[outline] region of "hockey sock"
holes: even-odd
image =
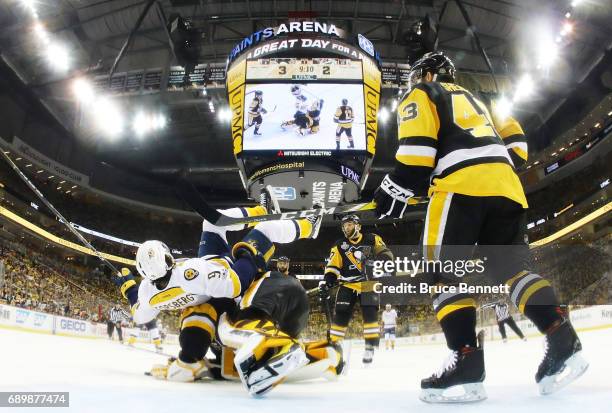
[[[545,332],[556,322],[564,318],[553,289],[550,283],[539,275],[526,271],[524,271],[505,282],[510,288],[510,296],[511,300],[518,309],[522,313],[533,322],[540,332]]]
[[[448,314],[440,322],[440,323],[446,339],[448,347],[452,350],[459,350],[465,346],[476,347],[476,335],[475,331],[476,325],[476,312],[475,307],[465,307]]]
[[[218,318],[218,314],[215,308],[209,302],[195,306],[189,307],[183,310],[180,317],[180,324],[181,328],[179,336],[179,341],[181,348],[179,355],[180,360],[187,363],[191,363],[203,359],[211,342],[211,338],[215,336],[216,332],[216,326]]]
[[[363,331],[366,344],[371,344],[378,347],[379,339],[379,325],[377,321],[372,323],[364,323]]]
[[[336,324],[332,324],[330,331],[330,335],[331,339],[332,342],[336,342],[341,340],[344,339],[346,333],[347,327],[348,326],[340,326]]]
[[[448,347],[452,350],[458,350],[468,345],[474,347],[476,346],[476,336],[475,332],[476,322],[476,308],[474,299],[469,295],[461,293],[445,293],[434,296],[433,304],[436,316],[440,323],[443,331],[445,335]]]

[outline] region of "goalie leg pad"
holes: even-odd
[[[267,336],[259,333],[251,336],[236,353],[234,363],[243,384],[251,396],[262,396],[284,381],[289,374],[307,364],[308,359],[304,350],[300,344],[281,332],[274,336]]]

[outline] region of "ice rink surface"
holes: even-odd
[[[542,337],[534,337],[525,342],[513,339],[506,344],[496,341],[486,343],[485,351],[487,374],[485,385],[489,399],[477,404],[449,405],[428,405],[418,400],[420,378],[432,373],[440,364],[447,353],[446,347],[438,345],[403,346],[394,351],[378,350],[371,368],[363,368],[360,361],[362,348],[354,346],[349,374],[336,382],[316,381],[281,385],[262,399],[252,399],[238,382],[170,383],[153,379],[142,374],[155,363],[166,362],[162,356],[129,348],[106,340],[80,339],[0,329],[0,391],[70,391],[70,408],[59,411],[90,412],[232,412],[353,412],[530,412],[579,413],[612,411],[612,360],[610,352],[612,329],[588,331],[580,334],[590,368],[580,379],[558,393],[545,397],[539,395],[533,377],[543,353]],[[46,409],[34,408],[38,412]]]

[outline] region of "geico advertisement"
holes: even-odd
[[[66,318],[64,317],[56,317],[55,324],[55,329],[56,333],[65,333],[79,335],[94,335],[95,333],[94,329],[91,324],[85,321]]]

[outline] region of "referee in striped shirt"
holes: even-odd
[[[107,322],[107,332],[109,337],[112,341],[113,330],[116,328],[118,336],[120,343],[123,343],[122,327],[121,326],[122,321],[130,321],[130,314],[119,306],[117,303],[115,306],[110,309],[109,314],[109,318]]]
[[[495,311],[498,327],[504,343],[507,343],[507,338],[505,326],[507,324],[523,341],[527,341],[522,332],[511,315],[510,316],[508,305],[504,301],[500,300],[500,301],[482,307],[484,308],[488,306],[493,306]]]

